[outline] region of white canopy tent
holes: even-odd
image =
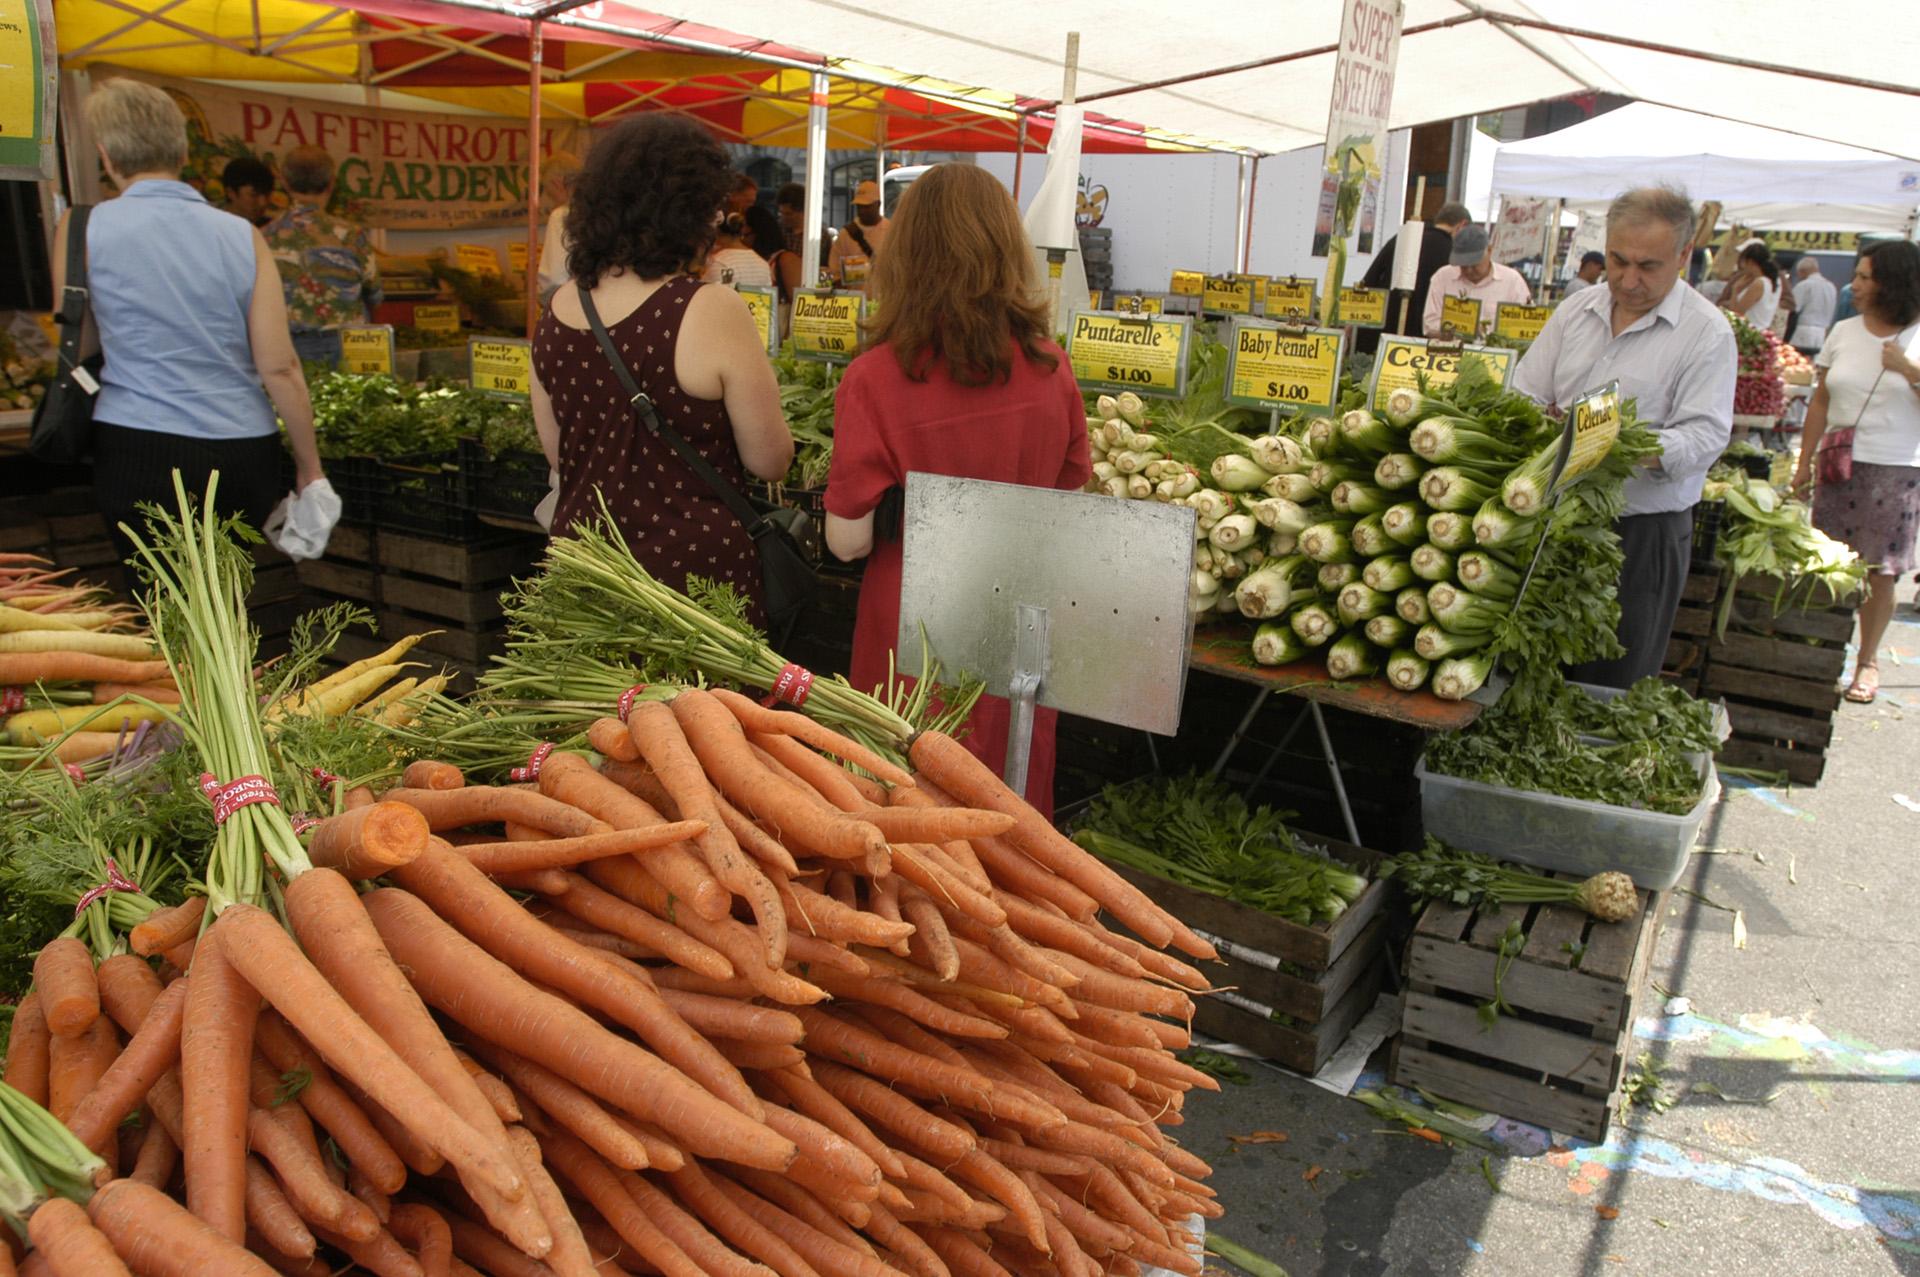
[[[1849,0],[1835,39],[1756,42],[1755,33],[1805,31],[1809,13],[1802,0],[1613,0],[1407,0],[1390,125],[1400,128],[1589,91],[1602,91],[1920,158],[1920,24],[1914,24],[1912,0]],[[952,82],[1049,101],[1058,93],[1060,53],[1069,30],[1082,32],[1077,100],[1086,107],[1183,135],[1263,154],[1293,150],[1323,140],[1341,11],[1339,0],[1288,0],[1252,9],[1224,4],[1169,6],[1162,0],[972,0],[891,0],[885,5],[850,5],[838,0],[664,0],[676,18],[705,22],[755,37],[829,52],[833,61],[902,68]],[[1736,55],[1728,49],[1767,47],[1765,56]]]
[[[1572,208],[1600,207],[1629,186],[1665,181],[1682,187],[1696,200],[1719,200],[1726,220],[1757,229],[1807,229],[1908,233],[1920,204],[1920,162],[1769,129],[1636,102],[1552,134],[1498,146],[1492,162],[1491,190],[1498,195],[1560,197]]]

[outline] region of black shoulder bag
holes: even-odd
[[[761,512],[689,443],[663,423],[651,398],[641,390],[610,338],[587,288],[576,285],[586,319],[628,396],[637,421],[653,435],[665,441],[679,458],[708,486],[750,534],[759,555],[766,610],[770,626],[782,627],[810,606],[818,587],[815,572],[802,549],[800,540],[811,521],[803,511],[783,507]]]
[[[99,389],[98,375],[105,361],[101,353],[82,361],[82,343],[90,308],[86,255],[86,229],[91,206],[75,206],[69,218],[65,285],[56,318],[62,331],[58,351],[58,373],[34,411],[27,448],[33,457],[51,464],[75,464],[85,459],[92,448],[94,402]]]

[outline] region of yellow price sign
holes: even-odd
[[[1382,411],[1388,397],[1398,388],[1418,389],[1423,377],[1430,388],[1449,387],[1458,377],[1467,359],[1476,358],[1485,362],[1494,381],[1504,385],[1517,353],[1513,349],[1478,346],[1455,347],[1432,345],[1424,338],[1387,335],[1382,337],[1376,355],[1369,403],[1375,412]]]
[[[1450,330],[1460,338],[1471,339],[1478,336],[1482,305],[1480,299],[1460,296],[1444,296],[1441,305],[1441,321],[1443,330]]]
[[[529,263],[529,248],[525,239],[515,239],[508,242],[507,253],[510,274],[517,279],[523,279],[527,272]]]
[[[1127,317],[1104,313],[1074,312],[1068,332],[1067,353],[1076,379],[1084,389],[1132,390],[1138,393],[1178,397],[1184,393],[1191,325],[1187,317]]]
[[[1102,308],[1103,292],[1097,289],[1090,289],[1089,296],[1089,303],[1088,308],[1092,310],[1098,310]]]
[[[413,307],[412,320],[413,326],[425,332],[438,333],[457,333],[461,327],[459,307],[455,304],[417,304]]]
[[[860,321],[863,315],[864,299],[858,292],[799,292],[795,294],[790,324],[794,352],[798,357],[842,363],[848,362],[858,353],[860,342]]]
[[[1336,404],[1343,353],[1342,333],[1335,329],[1290,330],[1266,324],[1240,323],[1233,330],[1229,353],[1226,399],[1230,403],[1248,407],[1330,413]]]
[[[488,338],[470,340],[469,345],[469,380],[473,388],[500,397],[525,401],[530,399],[533,379],[530,344],[527,340]]]
[[[1163,304],[1161,298],[1136,294],[1112,298],[1107,310],[1122,314],[1155,315],[1163,312]]]
[[[1553,312],[1552,306],[1536,306],[1505,302],[1496,305],[1493,331],[1496,336],[1528,343],[1536,340]]]
[[[455,246],[455,263],[458,268],[471,274],[498,276],[500,272],[500,259],[496,249],[484,245],[460,244]]]
[[[385,325],[365,325],[361,326],[343,326],[340,330],[342,351],[338,366],[340,371],[357,374],[393,374],[395,361],[393,327]]]
[[[1265,291],[1265,313],[1268,318],[1307,321],[1313,317],[1316,297],[1316,284],[1314,280],[1290,276],[1283,279],[1277,277],[1268,281]]]
[[[1390,293],[1383,289],[1353,288],[1342,287],[1338,294],[1339,323],[1356,327],[1385,328]]]
[[[1207,311],[1238,314],[1251,314],[1253,302],[1253,286],[1250,278],[1235,276],[1209,276],[1204,279],[1202,295],[1202,310]]]
[[[1609,454],[1620,434],[1622,422],[1619,382],[1613,381],[1574,400],[1567,413],[1567,427],[1572,445],[1565,449],[1567,460],[1555,482],[1556,489],[1569,483],[1595,467]]]
[[[761,344],[770,354],[777,353],[779,344],[777,313],[777,299],[775,291],[771,286],[737,286],[736,291],[749,308],[761,337]]]
[[[1263,276],[1237,273],[1232,277],[1236,280],[1245,280],[1251,283],[1252,289],[1252,299],[1255,304],[1263,304],[1267,299],[1268,279]]]
[[[1168,292],[1174,295],[1198,297],[1202,294],[1206,277],[1203,272],[1186,270],[1174,270],[1172,274]]]

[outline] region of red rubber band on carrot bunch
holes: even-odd
[[[290,814],[290,822],[295,836],[303,835],[321,822],[319,818],[309,813],[302,812]]]
[[[22,710],[25,705],[25,688],[18,686],[5,686],[0,688],[0,714],[11,714]]]
[[[531,754],[527,764],[512,769],[508,775],[513,782],[526,782],[537,781],[546,760],[553,752],[556,747],[551,743],[541,743]]]
[[[622,723],[628,721],[632,709],[639,695],[647,689],[648,685],[644,684],[636,684],[622,693],[617,702],[617,716]]]
[[[762,700],[763,705],[770,708],[777,703],[783,701],[797,709],[802,707],[808,697],[815,678],[814,674],[797,664],[790,662],[785,664],[777,676],[767,697]]]
[[[322,786],[331,787],[337,784],[344,784],[344,778],[328,771],[317,765],[310,769],[310,773]]]
[[[272,784],[262,775],[245,775],[223,785],[208,771],[199,778],[200,787],[212,805],[216,828],[244,807],[260,804],[280,805],[280,799]]]
[[[84,770],[78,765],[71,763],[64,763],[63,767],[66,775],[76,786],[84,782],[86,778]]]
[[[79,900],[75,908],[76,918],[91,904],[111,892],[139,893],[142,889],[121,871],[114,860],[110,857],[106,860],[107,874],[105,881],[89,889]]]

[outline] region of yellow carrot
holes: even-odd
[[[430,696],[439,694],[451,682],[452,676],[444,673],[424,680],[404,698],[387,705],[381,712],[376,721],[383,726],[407,726],[416,718],[418,705]]]
[[[142,661],[157,659],[157,653],[150,639],[134,635],[97,633],[91,631],[24,630],[0,634],[0,653],[37,653],[71,651],[125,660]]]
[[[412,692],[419,682],[418,677],[409,677],[391,684],[377,695],[355,706],[355,712],[364,714],[374,712],[382,709]]]
[[[272,719],[285,712],[304,712],[309,705],[332,690],[355,680],[368,671],[377,667],[396,664],[426,635],[408,635],[382,652],[351,664],[333,674],[311,685],[290,700],[270,707],[265,717]]]
[[[165,721],[168,716],[164,709],[128,702],[109,706],[89,705],[27,711],[15,714],[6,720],[6,730],[16,744],[38,744],[74,730],[85,729],[95,732],[112,732],[130,724]]]
[[[396,663],[377,666],[365,670],[350,681],[335,685],[291,711],[296,714],[321,716],[330,718],[343,716],[361,701],[382,687],[407,665]]]
[[[39,613],[0,603],[0,632],[37,631],[88,631],[106,628],[118,619],[114,613],[104,610],[79,611],[62,613]]]

